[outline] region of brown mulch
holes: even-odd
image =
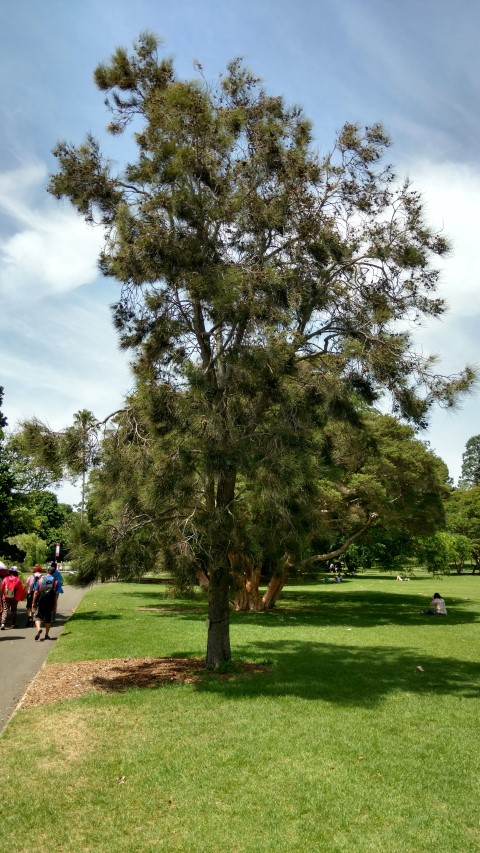
[[[199,683],[207,674],[204,660],[199,658],[169,658],[137,658],[84,661],[62,664],[44,665],[30,685],[21,702],[22,707],[31,707],[79,697],[92,691],[106,693],[123,691],[130,687],[150,688],[169,683]],[[240,672],[257,673],[270,671],[268,667],[254,664],[240,663],[236,667]],[[234,674],[219,674],[214,677],[224,680],[232,678]]]

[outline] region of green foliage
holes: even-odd
[[[3,429],[7,420],[0,414],[0,538],[1,550],[12,560],[16,561],[25,558],[27,565],[41,561],[35,554],[43,555],[45,548],[50,557],[54,556],[55,542],[63,540],[63,524],[72,510],[67,504],[59,504],[55,494],[45,490],[45,486],[60,476],[55,458],[54,443],[46,431],[41,442],[39,422],[30,422],[23,430],[12,433],[7,440],[3,440]],[[0,389],[0,404],[4,390]]]
[[[99,462],[99,435],[100,425],[91,411],[81,410],[74,415],[73,424],[58,432],[53,431],[48,425],[35,418],[22,422],[21,426],[11,439],[11,444],[18,458],[24,461],[27,472],[40,472],[49,482],[58,482],[66,478],[76,481],[81,476],[81,495],[80,512],[83,520],[86,496],[86,483],[88,471]]]
[[[31,491],[20,496],[16,503],[14,514],[15,529],[16,533],[36,533],[46,542],[48,557],[53,558],[55,551],[55,543],[65,541],[65,525],[73,509],[67,504],[59,503],[55,494],[49,491]]]
[[[461,489],[453,490],[450,495],[446,507],[448,528],[453,532],[461,534],[468,537],[473,540],[480,541],[480,486],[476,486],[465,490]]]
[[[467,538],[470,544],[470,555],[480,570],[480,486],[473,486],[469,488],[459,488],[452,491],[446,504],[447,527],[450,532]]]
[[[432,536],[426,537],[419,537],[416,543],[416,556],[420,565],[424,565],[428,570],[436,574],[449,573],[451,569],[455,569],[458,573],[462,572],[466,561],[471,557],[472,543],[467,536],[446,531],[439,531]]]
[[[459,481],[459,487],[464,488],[476,487],[480,486],[480,435],[474,435],[466,443],[465,450],[462,459],[462,466],[461,477]]]
[[[25,569],[29,569],[38,564],[40,565],[45,564],[47,552],[47,546],[45,541],[35,533],[23,533],[7,538],[8,543],[13,545],[23,553],[23,565]]]
[[[50,482],[58,482],[66,477],[75,478],[88,471],[90,467],[96,464],[98,451],[98,443],[97,438],[98,426],[94,415],[86,409],[75,414],[73,425],[59,432],[55,432],[46,424],[35,418],[22,422],[20,428],[11,438],[11,447],[37,470],[43,471],[45,476],[50,476]]]
[[[5,550],[5,544],[7,537],[13,533],[14,525],[12,516],[12,512],[14,503],[13,492],[15,484],[15,477],[12,470],[11,463],[11,459],[8,453],[4,436],[4,429],[7,424],[7,420],[0,409],[0,545],[2,550]],[[3,399],[3,387],[0,387],[0,406],[2,405]]]
[[[471,386],[475,373],[468,367],[457,377],[440,378],[434,360],[415,352],[407,323],[442,314],[446,308],[435,292],[439,273],[431,263],[449,249],[445,240],[425,223],[420,195],[405,182],[400,184],[382,158],[389,141],[380,125],[363,128],[348,123],[337,136],[330,154],[320,158],[313,143],[310,123],[299,107],[288,107],[281,97],[268,95],[258,79],[238,59],[231,62],[216,84],[177,78],[172,62],[158,59],[158,40],[147,32],[139,37],[132,54],[121,48],[94,75],[111,115],[110,134],[120,134],[132,124],[138,157],[118,171],[91,135],[78,147],[62,141],[54,150],[59,167],[48,188],[55,197],[69,199],[82,216],[104,228],[105,244],[100,257],[101,271],[121,283],[113,317],[122,347],[130,349],[137,388],[102,451],[103,472],[94,475],[91,507],[99,523],[90,530],[97,545],[86,576],[110,563],[111,572],[157,560],[158,544],[169,547],[175,567],[186,577],[199,565],[211,575],[211,608],[219,606],[224,616],[212,614],[211,626],[228,624],[228,555],[233,546],[262,556],[272,565],[307,553],[309,525],[327,537],[358,528],[363,512],[337,494],[341,522],[323,522],[322,488],[331,493],[326,423],[360,425],[359,400],[371,403],[386,392],[396,413],[422,427],[434,402],[449,406]],[[386,502],[370,473],[348,470],[351,490],[363,505]],[[403,500],[414,520],[413,491]]]
[[[6,450],[8,455],[10,467],[15,480],[15,494],[26,494],[32,491],[42,491],[48,488],[56,478],[49,470],[36,460],[34,456],[26,451],[26,446],[19,432],[14,432],[10,434],[6,443]]]

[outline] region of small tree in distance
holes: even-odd
[[[68,199],[87,220],[105,228],[105,245],[100,258],[101,271],[121,283],[113,318],[123,347],[132,350],[136,387],[129,413],[119,418],[124,451],[137,457],[137,496],[124,505],[111,544],[116,547],[143,528],[146,549],[152,523],[163,533],[175,565],[200,564],[209,582],[208,666],[219,667],[229,658],[229,554],[248,534],[242,511],[242,495],[253,486],[266,536],[269,518],[283,521],[272,555],[287,562],[302,536],[299,526],[291,523],[300,504],[319,500],[318,467],[325,455],[322,427],[331,417],[361,426],[360,401],[371,405],[382,392],[388,395],[397,414],[423,427],[433,402],[452,406],[460,393],[470,389],[474,376],[470,367],[455,378],[437,375],[434,358],[415,353],[404,322],[442,315],[445,306],[435,293],[438,274],[430,260],[447,252],[447,241],[425,224],[420,196],[406,182],[397,186],[391,169],[380,162],[389,141],[379,124],[361,130],[346,123],[330,152],[321,158],[314,150],[311,127],[300,107],[287,107],[281,97],[270,96],[240,60],[234,60],[216,83],[177,79],[171,60],[159,58],[157,37],[145,32],[130,55],[122,47],[94,72],[97,86],[106,93],[112,120],[107,129],[116,136],[132,125],[138,157],[117,173],[91,136],[79,147],[62,142],[54,150],[59,169],[50,181],[50,193]],[[150,475],[142,480],[141,443],[149,445]],[[155,511],[144,513],[144,502]]]

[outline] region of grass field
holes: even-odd
[[[231,640],[235,659],[268,663],[269,673],[223,679],[210,675],[199,684],[171,685],[106,695],[95,693],[71,701],[17,711],[0,742],[2,765],[2,838],[4,848],[20,853],[113,853],[152,853],[156,851],[202,851],[236,853],[291,851],[411,853],[469,853],[480,848],[478,764],[480,578],[468,576],[433,579],[424,575],[402,585],[388,576],[361,576],[338,585],[291,586],[285,590],[276,610],[266,614],[232,614]],[[89,659],[155,656],[204,656],[206,603],[201,594],[182,600],[169,598],[163,586],[113,584],[96,587],[88,593],[49,656],[48,664]],[[445,598],[450,612],[446,619],[423,616],[420,612],[437,589]]]

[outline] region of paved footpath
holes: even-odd
[[[17,621],[20,627],[15,629],[7,628],[0,634],[0,732],[2,732],[30,683],[40,669],[49,652],[54,648],[54,642],[43,639],[45,633],[43,628],[41,640],[35,642],[34,637],[36,632],[35,628],[25,628],[26,617],[25,602],[21,602],[18,609]],[[56,620],[50,631],[50,636],[56,639],[61,633],[65,624],[87,590],[65,585],[63,594],[59,596],[57,615]]]

